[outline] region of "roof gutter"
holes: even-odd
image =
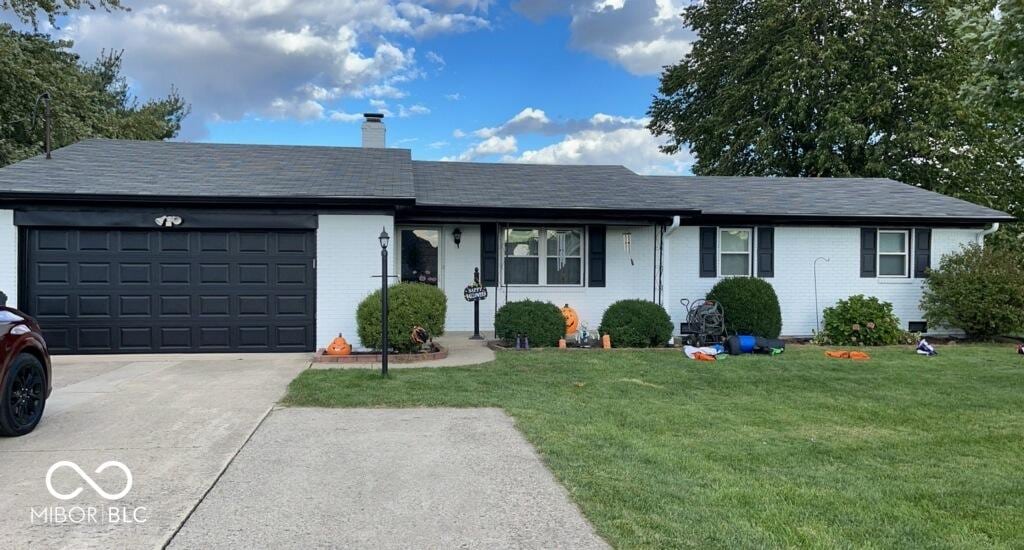
[[[980,231],[977,235],[977,244],[984,247],[984,238],[989,235],[996,233],[1000,227],[1000,223],[996,222],[991,225],[990,228]]]

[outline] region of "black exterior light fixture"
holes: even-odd
[[[388,256],[387,249],[390,238],[384,227],[378,238],[381,249],[381,277],[382,281],[381,296],[381,354],[382,376],[387,376],[388,372],[388,351],[389,347],[388,334]]]
[[[462,237],[462,233],[461,228],[456,227],[453,231],[452,234],[454,242],[457,248],[459,248],[461,244]]]

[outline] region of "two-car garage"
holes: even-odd
[[[181,228],[125,228],[34,226],[21,227],[21,307],[39,321],[53,353],[243,352],[310,351],[315,347],[316,278],[315,274],[316,236],[312,229],[190,229],[187,223]]]

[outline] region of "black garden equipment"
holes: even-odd
[[[721,342],[726,333],[725,324],[725,313],[720,303],[712,300],[699,299],[691,301],[686,298],[679,300],[686,312],[686,321],[680,324],[680,333],[685,344],[699,347]]]

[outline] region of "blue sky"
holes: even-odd
[[[389,146],[411,148],[416,159],[622,164],[643,173],[687,173],[691,159],[686,155],[666,156],[657,151],[658,142],[644,128],[644,117],[662,65],[676,61],[687,52],[692,35],[678,17],[687,0],[519,0],[509,3],[487,0],[124,0],[131,12],[80,11],[59,22],[60,29],[42,29],[75,42],[75,49],[88,59],[103,49],[124,49],[124,71],[141,97],[159,96],[175,85],[194,108],[179,139],[198,141],[358,146],[360,112],[384,111]]]

